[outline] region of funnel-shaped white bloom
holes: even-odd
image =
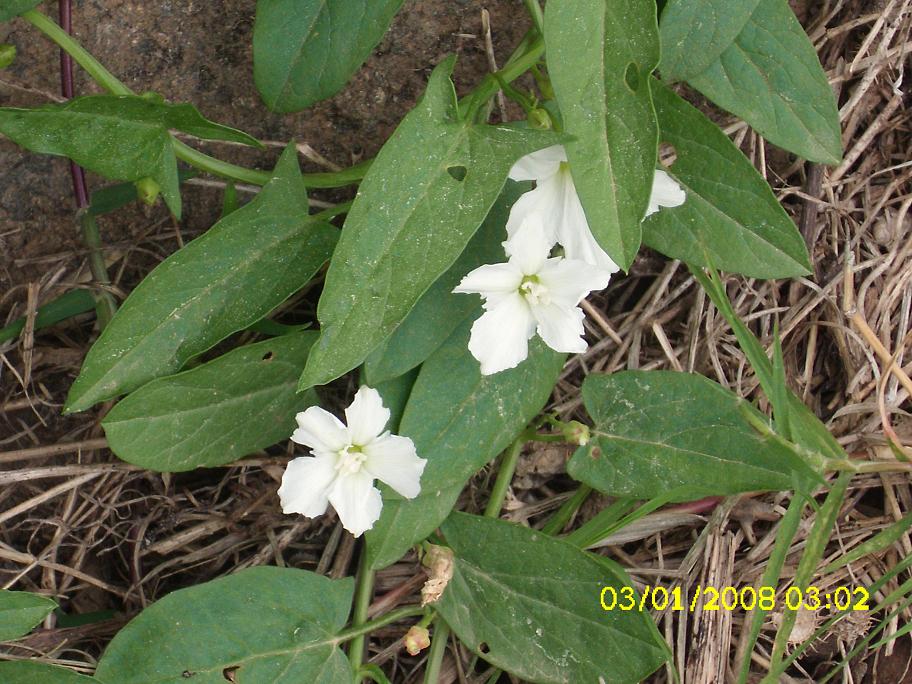
[[[311,407],[296,415],[298,427],[291,436],[291,440],[311,448],[314,456],[294,458],[288,465],[278,492],[284,514],[299,513],[311,518],[323,514],[331,502],[343,526],[357,537],[370,528],[380,515],[382,504],[381,492],[372,485],[377,478],[406,498],[414,498],[420,493],[420,478],[427,461],[418,457],[412,439],[391,434],[384,429],[391,415],[376,390],[362,385],[345,413],[347,426],[330,413],[318,407]]]
[[[563,146],[555,145],[525,156],[515,163],[510,172],[510,178],[517,181],[536,181],[536,187],[519,198],[511,210],[507,225],[508,236],[512,238],[517,235],[526,217],[533,213],[540,216],[546,228],[546,238],[551,244],[560,243],[567,258],[580,260],[613,272],[619,268],[597,243],[589,227],[572,178]],[[685,199],[685,193],[665,171],[656,170],[646,216],[658,211],[660,207],[671,207],[681,205]]]
[[[487,375],[515,367],[528,356],[528,341],[537,332],[549,347],[560,352],[583,352],[588,348],[584,339],[583,312],[577,305],[589,292],[606,288],[612,272],[575,260],[558,257],[548,258],[552,243],[546,238],[541,217],[530,213],[515,238],[504,244],[509,256],[508,263],[481,266],[464,277],[454,292],[480,294],[484,299],[485,313],[473,324],[468,348],[481,365],[481,373]]]

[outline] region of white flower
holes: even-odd
[[[384,429],[391,416],[376,389],[362,386],[345,412],[347,426],[322,408],[313,406],[296,415],[298,427],[291,436],[292,441],[312,448],[313,456],[295,458],[288,465],[278,492],[284,514],[297,513],[313,518],[324,513],[329,503],[333,505],[344,527],[357,537],[370,528],[380,516],[382,505],[381,492],[372,485],[377,478],[406,498],[414,498],[420,493],[420,478],[427,461],[418,457],[412,439],[391,434]]]
[[[583,312],[577,305],[590,291],[604,289],[610,280],[611,272],[577,260],[558,257],[547,258],[552,244],[546,239],[541,217],[531,213],[522,225],[521,239],[513,239],[504,244],[510,257],[507,263],[480,266],[464,277],[453,292],[481,294],[484,300],[485,313],[473,324],[468,347],[473,356],[480,362],[483,376],[518,366],[528,355],[528,341],[537,332],[549,347],[560,352],[583,352],[588,348],[584,339]]]
[[[509,177],[517,181],[536,181],[536,187],[519,198],[511,210],[507,225],[508,236],[512,238],[519,230],[527,216],[533,213],[540,215],[548,231],[545,236],[552,244],[561,243],[567,258],[581,260],[612,272],[619,268],[598,244],[591,232],[571,175],[564,146],[556,145],[525,156],[516,162],[511,169]],[[664,170],[656,170],[646,216],[658,211],[660,207],[678,206],[684,202],[685,194],[678,185]]]

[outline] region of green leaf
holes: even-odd
[[[742,118],[769,141],[806,159],[827,164],[836,164],[842,159],[842,150],[839,119],[834,96],[813,46],[785,0],[761,0],[735,40],[714,63],[698,74],[688,77],[688,83],[718,105]],[[716,0],[714,4],[725,4],[730,0]]]
[[[256,86],[264,102],[271,110],[284,113],[297,111],[334,94],[343,87],[369,55],[386,31],[403,0],[258,0],[253,40],[254,74]]]
[[[772,398],[776,393],[772,364],[759,341],[739,317],[732,306],[717,273],[710,267],[711,278],[702,271],[694,268],[690,269],[713,303],[729,324],[767,396]],[[848,457],[844,450],[820,419],[792,391],[788,390],[790,428],[795,442],[807,450],[839,461]]]
[[[487,661],[524,680],[541,683],[598,682],[613,684],[641,682],[666,660],[666,652],[648,613],[635,610],[603,610],[599,600],[604,588],[614,589],[622,604],[621,590],[634,585],[620,567],[607,559],[599,559],[567,543],[519,525],[455,512],[442,527],[442,533],[455,555],[453,576],[435,607],[464,644]]]
[[[319,401],[314,392],[296,393],[297,378],[316,337],[316,332],[300,332],[241,347],[191,370],[151,381],[118,403],[102,422],[110,448],[123,460],[155,471],[176,472],[225,464],[289,437],[295,427],[294,414]]]
[[[6,21],[27,11],[32,9],[38,5],[41,4],[42,0],[2,0],[0,3],[0,21]]]
[[[745,26],[760,0],[669,0],[662,13],[659,29],[662,53],[659,68],[663,78],[668,81],[681,81],[697,75],[711,66],[732,44]]]
[[[610,375],[590,374],[583,383],[583,400],[595,423],[590,444],[577,450],[568,464],[568,473],[576,479],[610,495],[649,499],[671,490],[677,491],[677,501],[757,490],[785,490],[793,488],[794,473],[814,474],[785,444],[769,435],[756,432],[744,416],[745,411],[763,422],[768,419],[728,390],[702,376],[668,371],[628,371]]]
[[[641,238],[640,223],[645,214],[651,191],[658,141],[658,133],[648,81],[659,60],[659,40],[654,3],[639,0],[548,0],[545,13],[545,35],[549,73],[560,108],[566,132],[573,137],[566,145],[573,180],[592,232],[603,249],[626,271],[639,249]]]
[[[56,602],[49,598],[27,592],[0,590],[0,642],[15,639],[26,634],[37,625],[52,611],[57,607]]]
[[[876,554],[893,545],[912,527],[912,512],[881,530],[869,539],[836,559],[826,566],[822,574],[828,575],[842,567],[855,562],[867,556]]]
[[[466,482],[474,473],[509,445],[546,404],[566,357],[551,350],[537,338],[530,342],[529,357],[516,368],[482,377],[477,362],[468,351],[467,346],[472,320],[467,319],[423,365],[410,395],[398,433],[412,438],[419,456],[428,461],[421,479],[421,494],[413,500],[391,498],[385,501],[380,520],[367,532],[368,558],[372,568],[379,569],[399,559],[411,545],[423,539],[445,519]]]
[[[510,208],[523,192],[528,189],[528,184],[508,181],[504,191],[492,207],[480,228],[456,262],[431,286],[391,336],[368,357],[365,363],[365,375],[374,383],[398,376],[417,366],[427,358],[446,340],[465,318],[477,311],[477,299],[452,293],[454,289],[465,275],[483,264],[503,262],[505,258],[502,244],[506,237],[505,228]]]
[[[357,366],[397,328],[427,289],[454,263],[482,222],[501,191],[512,163],[526,154],[555,143],[559,138],[550,132],[499,126],[476,125],[456,119],[456,99],[450,76],[455,61],[451,57],[439,65],[432,74],[426,92],[416,108],[407,115],[371,165],[346,220],[339,244],[329,268],[317,312],[323,331],[310,356],[299,387],[323,385]]]
[[[189,679],[196,684],[224,684],[230,671],[238,682],[306,682],[310,684],[335,684],[352,681],[352,670],[335,637],[347,621],[353,593],[352,579],[333,580],[304,570],[261,566],[169,594],[140,613],[113,638],[98,664],[97,677],[118,684],[185,684]]]
[[[810,265],[805,243],[795,225],[780,205],[768,184],[722,131],[699,111],[656,80],[652,80],[661,140],[674,146],[677,158],[667,171],[686,192],[685,202],[678,207],[664,208],[648,217],[643,221],[643,239],[646,244],[662,253],[694,265],[708,265],[758,278],[792,277],[809,273]]]
[[[99,679],[82,675],[66,668],[55,666],[37,661],[21,660],[0,662],[0,681],[9,684],[101,684]]]
[[[95,300],[90,291],[81,289],[77,289],[66,292],[55,299],[39,307],[34,320],[34,329],[37,331],[78,315],[95,310]],[[26,317],[21,317],[11,322],[0,330],[0,344],[16,339],[25,328]]]
[[[260,145],[255,139],[240,131],[208,121],[190,104],[169,104],[154,96],[88,95],[60,104],[53,104],[33,109],[0,108],[0,132],[31,151],[68,157],[80,165],[109,179],[135,181],[148,177],[157,182],[167,205],[175,216],[180,217],[181,205],[176,159],[169,129],[176,129],[203,139],[225,140],[252,145]]]
[[[179,371],[185,362],[230,335],[260,320],[287,297],[304,285],[330,256],[339,231],[308,215],[307,197],[298,167],[294,145],[288,147],[276,167],[274,177],[251,202],[234,212],[156,267],[133,291],[90,350],[66,401],[65,412],[84,410],[95,403],[133,390],[150,380]]]

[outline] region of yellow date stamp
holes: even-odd
[[[784,608],[793,611],[805,610],[814,611],[870,611],[868,590],[863,587],[850,588],[844,585],[831,590],[823,590],[813,585],[804,589],[792,585],[779,594],[772,586],[717,587],[697,585],[692,592],[686,593],[681,586],[671,588],[647,585],[640,594],[631,586],[614,587],[609,585],[602,588],[599,595],[600,606],[606,611],[697,611],[751,611],[756,610],[771,611]]]

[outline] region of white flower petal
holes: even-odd
[[[382,499],[380,491],[373,486],[373,477],[362,468],[359,472],[338,477],[329,495],[329,500],[335,509],[344,528],[351,532],[356,538],[372,527],[380,515],[382,507]]]
[[[685,192],[671,176],[666,172],[660,169],[655,171],[652,188],[646,215],[648,216],[659,211],[660,207],[672,207],[679,206],[684,203],[686,196]]]
[[[556,229],[562,220],[564,197],[569,173],[562,171],[538,183],[536,188],[521,195],[511,208],[506,226],[509,243],[514,237],[530,215],[535,214],[542,225],[546,239],[552,247],[558,240]]]
[[[515,181],[541,180],[555,173],[559,167],[560,163],[567,161],[566,153],[562,145],[556,145],[532,153],[523,157],[515,163],[510,170],[509,177]]]
[[[604,289],[610,280],[612,272],[578,260],[557,257],[548,259],[539,274],[539,279],[542,285],[546,287],[552,303],[566,309],[574,307],[590,292]]]
[[[506,296],[494,307],[485,312],[473,325],[468,347],[473,356],[480,362],[482,375],[488,375],[517,366],[528,354],[528,339],[534,334],[535,321],[524,298],[518,292],[514,295]]]
[[[335,464],[337,459],[332,455],[320,455],[315,457],[298,457],[289,462],[283,475],[281,485],[278,490],[283,513],[299,513],[309,517],[315,517],[323,514],[327,507],[329,494],[336,476]]]
[[[539,334],[548,346],[558,352],[581,353],[587,349],[587,344],[582,337],[584,333],[583,321],[584,317],[583,311],[579,307],[566,308],[553,303],[531,307],[538,324],[537,329]]]
[[[481,265],[465,276],[453,292],[458,293],[476,293],[486,297],[496,293],[509,293],[517,290],[523,278],[523,273],[514,265],[507,263]]]
[[[503,243],[504,248],[509,257],[509,263],[520,270],[523,275],[535,275],[542,267],[553,245],[547,238],[541,216],[535,213],[530,213],[525,218],[520,227],[513,236]]]
[[[299,427],[293,433],[291,437],[292,441],[309,447],[316,452],[335,452],[349,445],[348,431],[344,424],[331,414],[320,407],[312,406],[296,415],[296,421]]]
[[[428,461],[418,457],[412,439],[387,433],[363,448],[366,459],[363,467],[375,478],[380,480],[408,499],[416,497],[420,492],[420,478]]]
[[[563,204],[559,219],[556,225],[557,240],[564,248],[564,253],[567,258],[581,261],[611,272],[618,271],[618,266],[597,242],[590,229],[583,208],[573,186],[572,191],[565,192],[562,197]]]
[[[350,406],[345,409],[346,420],[350,439],[352,444],[364,446],[377,437],[383,432],[390,417],[390,410],[383,405],[382,399],[377,390],[363,385],[357,392]]]

